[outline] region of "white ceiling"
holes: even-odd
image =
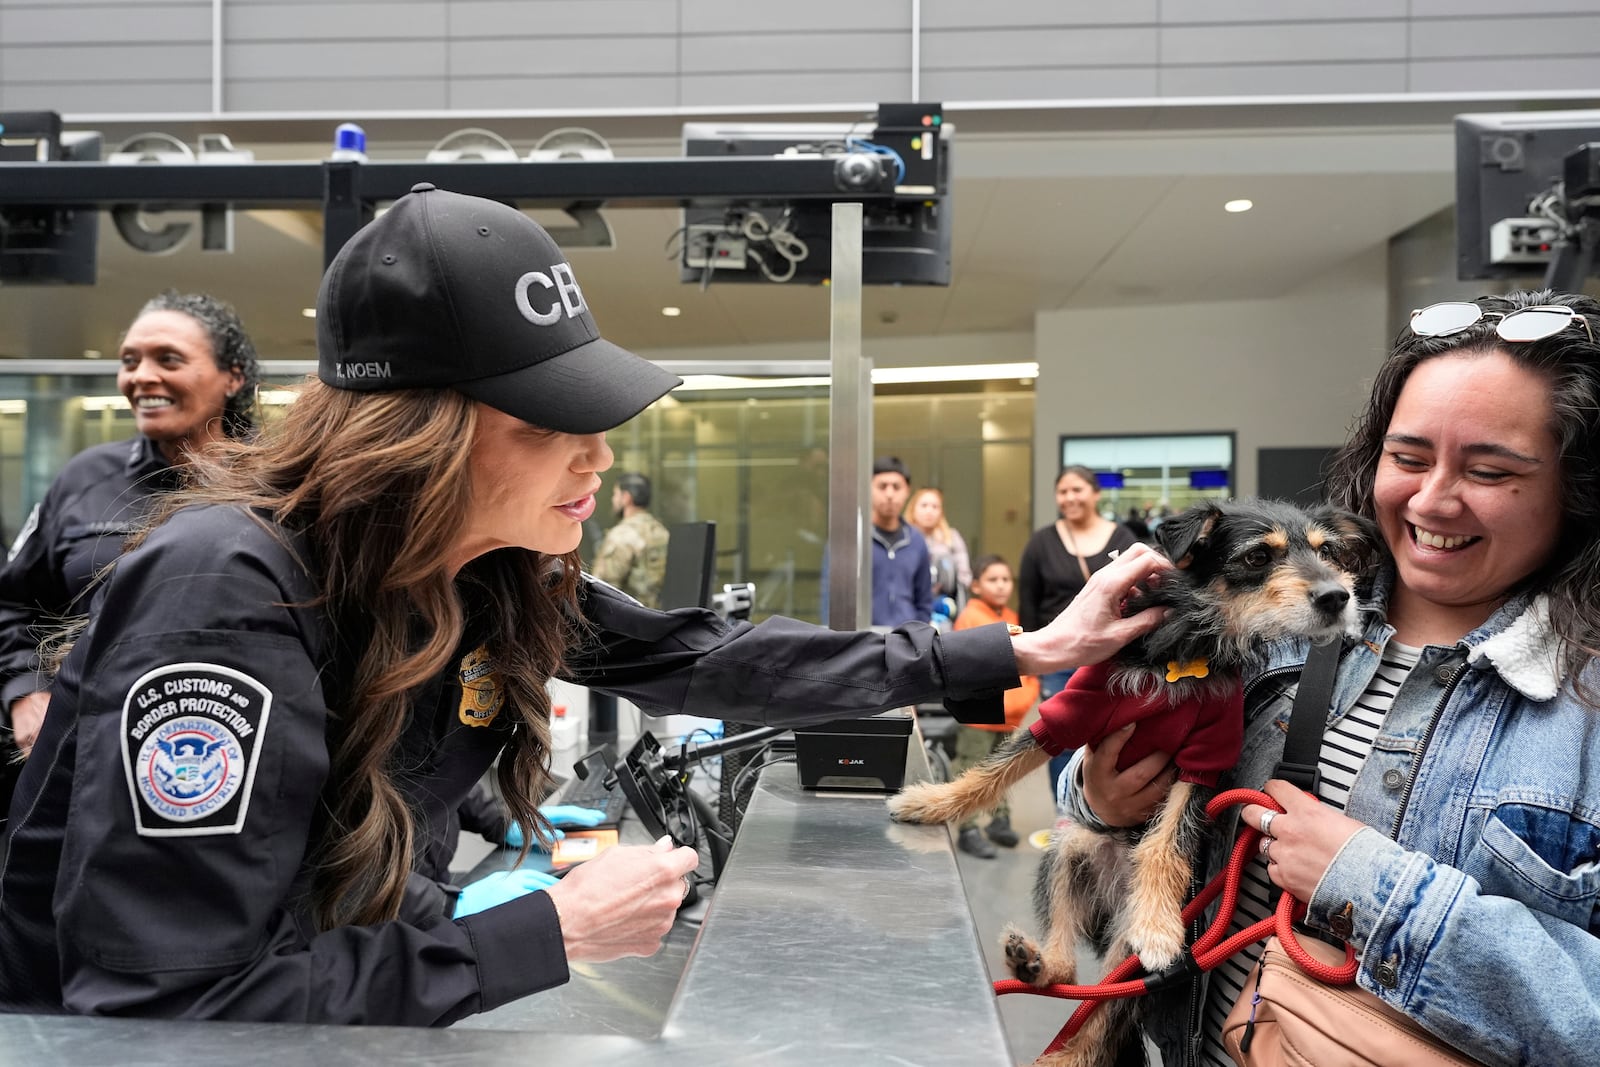
[[[867,337],[1032,331],[1035,313],[1054,309],[1271,297],[1287,291],[1447,206],[1453,198],[1453,153],[1448,113],[1393,121],[1340,125],[1329,116],[1290,112],[1277,127],[1248,112],[1238,126],[1219,125],[1226,112],[1189,116],[1206,128],[1178,128],[1129,111],[1121,128],[1103,117],[1054,130],[1046,115],[1007,126],[1003,115],[954,115],[954,282],[949,288],[869,288],[863,315]],[[0,354],[38,358],[76,357],[86,349],[113,351],[121,330],[146,296],[163,287],[210,290],[235,302],[266,358],[305,359],[314,356],[314,324],[299,311],[313,304],[320,267],[320,219],[313,213],[241,212],[232,255],[187,249],[159,258],[133,252],[102,216],[99,283],[91,288],[0,288]],[[679,223],[677,211],[608,208],[616,248],[572,250],[575,269],[604,332],[619,343],[642,349],[728,347],[730,356],[749,344],[827,340],[829,325],[827,289],[778,285],[683,285],[664,250]],[[312,158],[320,152],[303,128],[285,134],[263,126],[231,129],[235,146],[255,148],[259,158]],[[436,123],[385,142],[385,156],[419,158],[450,126]],[[671,135],[657,128],[647,136],[612,138],[619,155],[675,155]],[[1239,196],[1254,200],[1254,211],[1228,215],[1221,204]],[[677,319],[659,314],[667,304],[684,309]],[[132,132],[111,130],[109,145]]]

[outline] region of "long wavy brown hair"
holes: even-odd
[[[549,778],[549,698],[546,687],[578,633],[576,602],[579,566],[576,554],[555,558],[508,548],[471,561],[458,576],[448,572],[447,559],[462,517],[470,509],[469,455],[477,422],[475,402],[451,390],[406,390],[369,394],[337,390],[310,379],[285,417],[254,442],[224,441],[196,458],[188,487],[165,500],[155,524],[179,508],[199,503],[243,506],[299,540],[320,593],[314,605],[332,621],[338,654],[356,664],[345,692],[328,692],[330,771],[313,852],[312,912],[322,929],[395,919],[418,846],[414,815],[396,784],[398,743],[412,713],[411,692],[441,674],[458,650],[466,626],[462,588],[476,585],[487,608],[488,649],[505,690],[507,711],[517,717],[513,738],[501,756],[497,777],[512,817],[547,838],[549,828],[536,810]]]

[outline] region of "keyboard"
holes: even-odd
[[[557,788],[543,803],[553,805],[571,805],[605,811],[605,816],[596,828],[615,828],[620,822],[624,811],[627,807],[627,800],[619,788],[607,789],[604,783],[604,773],[598,773],[584,780],[574,776]]]

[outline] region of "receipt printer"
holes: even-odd
[[[903,785],[909,740],[913,732],[913,715],[909,708],[888,711],[864,718],[828,722],[794,730],[796,754],[801,784],[805,789],[895,792]]]

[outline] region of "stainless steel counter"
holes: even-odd
[[[893,825],[878,794],[815,794],[800,790],[793,764],[780,764],[765,772],[752,798],[729,864],[699,927],[680,922],[655,958],[574,967],[574,982],[440,1030],[271,1024],[189,1023],[0,1015],[0,1064],[63,1064],[78,1067],[342,1064],[393,1066],[415,1064],[719,1064],[980,1067],[1013,1064],[946,828]],[[908,761],[915,777],[923,754],[915,743]]]

